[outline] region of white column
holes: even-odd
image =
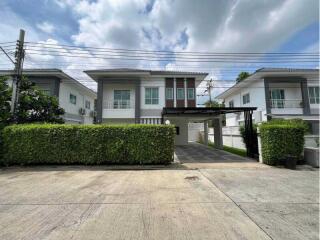
[[[262,147],[260,133],[259,126],[257,129],[258,146],[259,160],[260,163],[263,163],[262,151]]]
[[[174,94],[173,99],[174,103],[174,107],[176,107],[176,78],[174,78],[173,87],[173,92]]]
[[[187,82],[185,77],[184,82],[184,86],[185,100],[185,105],[183,106],[187,107]]]

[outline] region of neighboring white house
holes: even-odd
[[[119,69],[92,70],[84,72],[98,83],[97,112],[97,122],[104,123],[161,123],[162,115],[162,111],[164,107],[175,108],[185,108],[196,107],[196,88],[207,75],[207,73],[189,72],[163,71],[157,71],[121,68]],[[181,117],[173,117],[168,120],[179,128],[176,137],[176,144],[188,144],[188,123],[192,120]]]
[[[65,112],[64,117],[66,123],[81,124],[92,124],[93,122],[95,110],[94,107],[96,97],[96,93],[68,75],[62,71],[58,69],[24,69],[23,74],[25,76],[34,83],[47,94],[56,96],[59,100],[59,106],[64,108]],[[12,76],[13,72],[14,71],[2,70],[0,72],[0,76]],[[12,80],[9,78],[7,83],[11,84]]]
[[[224,101],[226,107],[257,107],[258,109],[253,114],[253,121],[257,123],[274,118],[282,118],[286,119],[295,118],[300,118],[310,123],[314,135],[319,133],[319,69],[293,69],[271,68],[263,68],[258,70],[245,79],[218,95],[216,99]],[[229,127],[242,125],[243,119],[243,114],[226,114],[226,126]]]

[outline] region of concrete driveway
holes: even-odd
[[[0,170],[0,240],[27,239],[152,239],[294,239],[318,239],[319,220],[318,193],[319,172],[307,170],[295,171],[273,168],[233,169],[235,168],[190,170],[172,169],[132,171],[119,171],[109,170],[105,167],[35,167],[31,168],[12,168]]]

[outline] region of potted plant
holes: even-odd
[[[296,170],[297,160],[296,156],[290,155],[286,155],[284,163],[286,168],[294,170],[295,168]]]

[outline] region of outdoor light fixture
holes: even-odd
[[[166,125],[170,125],[170,120],[166,120],[165,123]]]

